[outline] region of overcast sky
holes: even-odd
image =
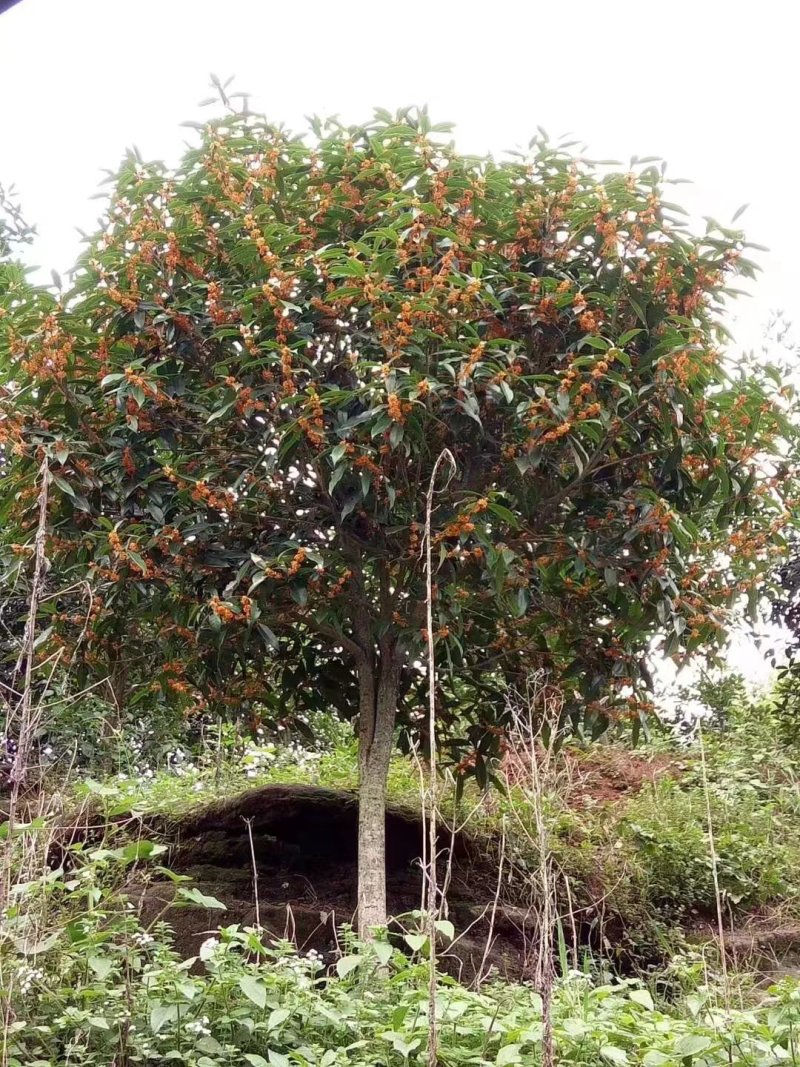
[[[127,146],[135,143],[145,157],[174,160],[191,132],[178,124],[206,115],[197,102],[208,94],[209,72],[235,77],[235,87],[251,93],[253,107],[297,128],[309,112],[363,121],[374,108],[427,103],[435,120],[455,121],[457,143],[467,151],[500,151],[524,144],[541,124],[554,136],[572,132],[599,159],[655,154],[667,159],[671,176],[693,179],[693,186],[678,186],[674,195],[699,215],[711,214],[724,224],[743,203],[751,204],[741,221],[751,239],[771,248],[758,256],[765,270],[752,297],[732,312],[738,342],[756,346],[770,312],[782,308],[790,320],[800,321],[800,275],[795,256],[800,243],[800,215],[796,203],[800,156],[798,133],[798,17],[787,0],[735,0],[570,0],[398,0],[307,0],[280,4],[264,0],[24,0],[0,17],[0,181],[16,184],[26,214],[40,230],[31,260],[45,268],[68,269],[80,247],[75,228],[91,229],[102,205],[88,198],[98,190],[102,168],[115,168]]]

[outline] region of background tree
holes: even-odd
[[[109,676],[119,703],[179,701],[189,716],[248,702],[252,713],[282,715],[303,704],[334,704],[359,722],[359,918],[363,928],[385,921],[384,788],[398,715],[413,729],[425,646],[422,541],[426,493],[433,465],[444,446],[456,457],[457,474],[437,491],[434,517],[436,646],[442,731],[460,768],[482,775],[503,721],[503,684],[532,668],[546,667],[565,688],[567,713],[598,731],[615,715],[640,715],[642,660],[654,632],[664,633],[670,656],[710,652],[723,634],[727,610],[740,593],[754,597],[790,510],[789,481],[761,473],[790,430],[778,399],[780,376],[768,367],[741,373],[719,353],[724,333],[715,320],[733,273],[753,274],[740,233],[715,226],[695,237],[663,197],[663,175],[645,160],[621,174],[536,138],[527,154],[499,161],[461,155],[423,112],[379,113],[361,128],[316,122],[304,140],[253,115],[232,114],[199,127],[200,140],[174,172],[129,156],[116,178],[107,216],[76,271],[72,292],[56,299],[10,287],[0,305],[0,357],[5,382],[0,437],[10,459],[1,494],[6,579],[24,571],[41,459],[49,455],[53,473],[51,560],[66,583],[89,575],[93,591],[89,634],[67,604],[52,603],[50,644],[63,642],[88,669]]]

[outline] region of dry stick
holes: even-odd
[[[420,910],[424,912],[426,905],[426,896],[428,889],[427,837],[424,829],[427,825],[427,790],[425,786],[425,776],[423,764],[417,746],[415,739],[410,746],[413,759],[419,778],[419,783],[421,810],[421,823],[423,827],[421,865],[422,878],[420,890]]]
[[[40,594],[46,571],[45,549],[46,545],[49,475],[49,460],[45,457],[40,468],[41,486],[39,497],[39,516],[34,545],[34,572],[28,613],[23,638],[23,644],[17,664],[18,671],[24,656],[25,662],[24,679],[19,709],[19,723],[17,749],[10,770],[11,789],[8,809],[6,869],[2,889],[4,903],[10,895],[11,860],[11,849],[20,790],[26,779],[33,729],[32,676],[35,649],[36,627]]]
[[[721,964],[726,1010],[729,1010],[729,989],[727,969],[725,932],[722,908],[722,900],[719,882],[718,867],[718,860],[713,829],[712,817],[702,725],[698,725],[698,737],[700,745],[701,765],[706,812],[708,838],[714,888],[721,956]]]
[[[498,867],[498,874],[495,892],[491,908],[489,929],[475,985],[479,989],[484,979],[484,970],[494,937],[494,930],[501,888],[506,846],[506,825],[505,816],[503,816],[502,825],[501,852]]]
[[[561,870],[567,898],[568,916],[570,923],[572,935],[573,961],[573,969],[578,970],[578,943],[577,930],[575,920],[575,913],[571,889],[570,878]]]
[[[243,819],[247,826],[248,835],[253,877],[253,886],[255,910],[255,917],[256,927],[259,935],[262,931],[260,916],[258,882],[258,872],[254,847],[252,829],[253,817]]]
[[[552,1067],[555,1062],[552,1014],[552,997],[555,972],[552,941],[558,917],[553,880],[553,869],[549,827],[544,808],[544,795],[548,785],[552,785],[553,744],[561,709],[561,695],[548,696],[545,672],[538,671],[529,677],[525,693],[512,692],[509,704],[514,733],[527,757],[527,784],[524,789],[526,800],[533,810],[535,827],[532,831],[513,804],[512,812],[529,841],[535,846],[539,857],[539,880],[541,895],[538,930],[539,936],[535,984],[542,998],[542,1067]],[[537,742],[541,740],[543,728],[549,724],[552,731],[550,742],[543,746],[541,765],[537,753]],[[534,722],[534,711],[541,702],[542,716],[538,726]]]
[[[445,910],[445,918],[449,918],[449,913],[447,909],[447,897],[452,879],[455,848],[457,832],[456,809],[456,804],[454,799],[453,821],[449,828],[450,830],[450,842],[447,855],[447,863],[442,881],[442,885],[439,894],[442,904]]]
[[[446,448],[439,454],[432,471],[427,492],[425,533],[426,553],[426,604],[429,710],[428,728],[430,753],[430,807],[428,827],[428,895],[427,906],[429,953],[429,1015],[428,1060],[429,1067],[438,1067],[438,1041],[436,1017],[437,974],[436,969],[436,918],[438,909],[437,888],[437,836],[436,763],[435,676],[432,592],[432,511],[436,477],[443,462],[449,462],[452,477],[456,470],[455,458],[450,450]]]

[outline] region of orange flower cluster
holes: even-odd
[[[192,489],[191,496],[195,501],[203,503],[208,507],[220,511],[230,511],[235,505],[235,495],[227,490],[219,492],[212,490],[205,480],[199,480]],[[166,472],[170,469],[165,467],[164,472],[170,477]]]
[[[296,387],[293,375],[292,356],[292,351],[287,345],[283,345],[280,350],[281,356],[281,366],[283,378],[283,393],[287,396],[293,395],[296,391]]]
[[[119,533],[115,529],[108,534],[108,541],[114,555],[123,562],[128,559],[127,551],[123,548]]]
[[[551,443],[560,439],[571,431],[573,424],[570,420],[566,420],[550,430],[541,435],[537,440],[537,444],[542,445]]]
[[[267,269],[272,271],[279,261],[277,256],[270,250],[265,239],[258,226],[255,217],[249,213],[244,216],[243,223],[249,237],[254,241],[259,257]]]
[[[463,383],[469,380],[476,366],[479,362],[485,351],[486,346],[484,342],[479,342],[471,351],[468,359],[459,372],[459,381]]]
[[[368,455],[363,455],[356,458],[354,465],[357,468],[368,471],[379,481],[383,480],[383,472],[379,466]]]
[[[559,309],[554,299],[550,297],[544,297],[539,302],[537,308],[537,312],[539,319],[549,325],[556,326],[559,321]]]
[[[23,425],[21,420],[5,414],[0,421],[0,446],[11,444],[13,454],[20,455],[24,452],[24,447],[22,435],[23,429]]]
[[[348,569],[343,572],[343,573],[331,587],[327,592],[328,599],[334,599],[342,594],[345,586],[352,576],[352,571]]]
[[[302,565],[305,561],[307,557],[307,553],[304,548],[300,548],[295,554],[289,567],[288,572],[289,576],[295,576],[299,571]]]
[[[395,422],[399,423],[403,423],[405,418],[403,407],[399,397],[396,393],[389,393],[387,399],[387,405],[389,417]]]
[[[237,185],[231,174],[229,166],[222,153],[222,142],[216,137],[211,143],[205,161],[206,167],[210,174],[215,180],[227,198],[238,206],[242,206],[246,198],[245,194]]]
[[[210,601],[209,606],[215,615],[224,623],[229,623],[235,619],[236,615],[234,611],[216,595]]]
[[[115,286],[108,287],[108,295],[113,302],[118,304],[126,311],[130,313],[135,312],[138,307],[138,298],[135,298],[129,294],[123,292]]]
[[[435,540],[438,541],[449,538],[457,537],[474,532],[475,528],[475,524],[469,519],[465,517],[459,516],[456,520],[449,524],[436,536]]]
[[[590,419],[599,416],[602,410],[602,405],[598,402],[594,402],[579,411],[578,416],[580,420]]]
[[[67,366],[74,347],[74,338],[64,333],[54,314],[50,314],[45,320],[40,331],[41,347],[22,364],[24,370],[32,376],[43,380],[52,379],[63,381],[66,376]]]
[[[136,467],[130,446],[126,446],[123,450],[122,459],[122,464],[126,474],[129,478],[133,478],[136,474]]]
[[[207,293],[207,303],[209,315],[212,321],[216,325],[221,325],[228,322],[228,315],[221,306],[222,292],[219,283],[213,281],[209,283]]]
[[[309,391],[304,407],[309,411],[309,415],[302,416],[297,420],[308,440],[312,446],[319,449],[325,446],[323,408],[317,392],[312,387]]]
[[[262,400],[253,397],[253,390],[249,387],[241,387],[235,407],[236,413],[243,417],[248,417],[257,411],[266,411],[266,404]]]

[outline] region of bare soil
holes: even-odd
[[[256,925],[253,862],[257,873],[259,916],[262,926],[276,939],[289,938],[303,951],[313,948],[324,955],[337,949],[337,927],[354,921],[356,906],[357,796],[353,793],[310,786],[265,786],[199,810],[168,828],[172,841],[169,864],[173,871],[191,876],[196,887],[226,904],[226,912],[195,907],[173,907],[176,887],[170,880],[153,881],[135,890],[146,923],[163,915],[175,929],[176,947],[186,955],[196,955],[201,942],[220,924]],[[448,969],[467,980],[490,967],[504,976],[519,977],[525,973],[531,918],[520,907],[493,906],[497,878],[496,857],[484,841],[479,844],[464,834],[441,833],[439,868],[448,883],[447,912],[460,936],[448,954]],[[391,915],[400,917],[422,906],[423,827],[418,814],[391,807],[386,814],[388,907]],[[252,852],[247,821],[252,832]]]

